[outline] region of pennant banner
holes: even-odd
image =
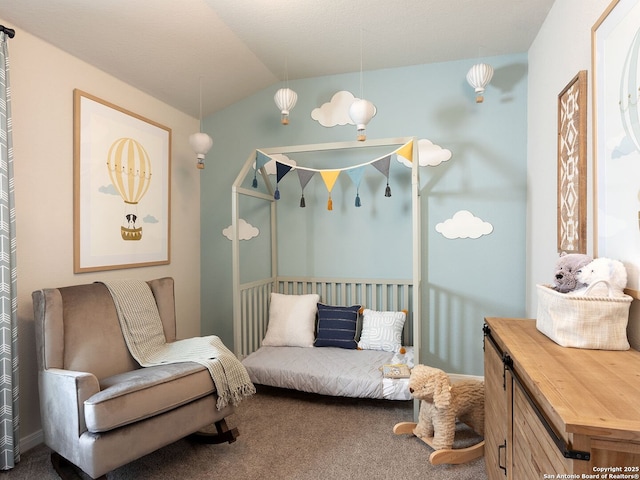
[[[403,149],[408,149],[408,151],[412,152],[412,148],[413,142],[411,141],[401,147],[390,154],[385,154],[385,155],[364,163],[347,167],[335,169],[330,169],[328,170],[342,171],[346,171],[369,165],[375,164],[379,162],[384,162],[388,163],[392,155],[405,150]],[[304,170],[316,172],[323,172],[325,169],[318,169],[296,165],[293,168],[300,170]],[[409,155],[410,158],[413,155]]]
[[[290,165],[282,162],[276,161],[277,178],[274,197],[277,201],[280,197],[278,184],[283,177],[292,169],[297,170],[302,192],[300,206],[305,207],[304,194],[304,188],[316,172],[320,172],[329,193],[328,209],[332,211],[332,206],[331,191],[339,175],[342,171],[346,171],[356,187],[356,206],[360,207],[359,189],[365,166],[372,165],[387,178],[387,182],[385,192],[385,197],[391,197],[391,192],[389,182],[389,174],[391,155],[396,154],[401,156],[409,161],[413,161],[413,141],[409,141],[391,154],[387,154],[371,161],[348,167],[336,169],[320,169]],[[256,165],[254,173],[253,187],[257,189],[257,171],[273,159],[261,151],[256,149]]]

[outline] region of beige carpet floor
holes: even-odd
[[[228,425],[239,429],[240,435],[233,444],[204,445],[188,439],[184,439],[109,473],[108,480],[238,479],[243,480],[291,479],[300,480],[348,479],[353,480],[419,479],[440,480],[483,480],[487,479],[483,458],[461,465],[431,465],[428,460],[432,449],[412,435],[393,435],[395,423],[413,420],[412,402],[403,402],[329,397],[258,386],[258,393],[240,404],[235,414],[229,418]],[[50,464],[50,449],[41,445],[22,454],[21,462],[13,470],[0,473],[0,480],[52,480],[58,478]],[[466,446],[479,440],[465,425],[459,425],[455,447]]]

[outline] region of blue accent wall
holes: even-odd
[[[422,261],[422,362],[456,373],[482,374],[482,328],[484,316],[522,317],[525,310],[525,250],[527,118],[527,55],[520,54],[364,72],[364,97],[376,104],[377,114],[367,127],[368,139],[413,136],[426,139],[452,151],[452,159],[436,167],[421,167]],[[346,174],[339,177],[332,193],[334,211],[326,210],[328,193],[318,173],[305,189],[307,208],[299,209],[300,187],[296,172],[290,172],[280,183],[281,199],[278,204],[280,273],[331,276],[411,278],[411,209],[408,170],[392,159],[390,174],[391,198],[384,198],[385,177],[369,166],[360,188],[362,207],[354,208],[355,188]],[[356,140],[354,125],[325,128],[311,118],[311,110],[330,100],[337,91],[347,90],[360,97],[360,73],[355,73],[292,81],[289,86],[298,93],[298,102],[290,115],[290,125],[283,127],[272,96],[281,85],[274,85],[205,119],[203,129],[215,139],[201,175],[202,333],[219,335],[228,346],[233,347],[231,243],[221,232],[231,224],[231,186],[242,166],[255,148]],[[493,232],[477,239],[447,239],[435,230],[435,225],[452,217],[458,210],[468,210],[493,226]],[[267,230],[261,233],[260,241],[242,241],[243,277],[264,273],[268,259]],[[469,68],[480,60],[493,65],[495,72],[482,104],[475,104],[475,94],[464,78]],[[327,156],[294,156],[302,166],[308,161],[318,168],[336,168],[366,161],[382,154],[378,149],[369,157]],[[251,215],[262,207],[249,203],[243,206]]]

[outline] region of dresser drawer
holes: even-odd
[[[543,479],[545,474],[554,474],[572,472],[571,460],[565,458],[555,444],[528,401],[521,387],[514,381],[513,392],[513,479]]]

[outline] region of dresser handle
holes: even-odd
[[[507,470],[506,466],[503,466],[501,460],[501,450],[503,450],[504,448],[505,454],[505,465],[506,463],[506,446],[507,444],[505,439],[503,444],[498,446],[498,465],[501,470],[503,470],[505,476],[507,476]]]

